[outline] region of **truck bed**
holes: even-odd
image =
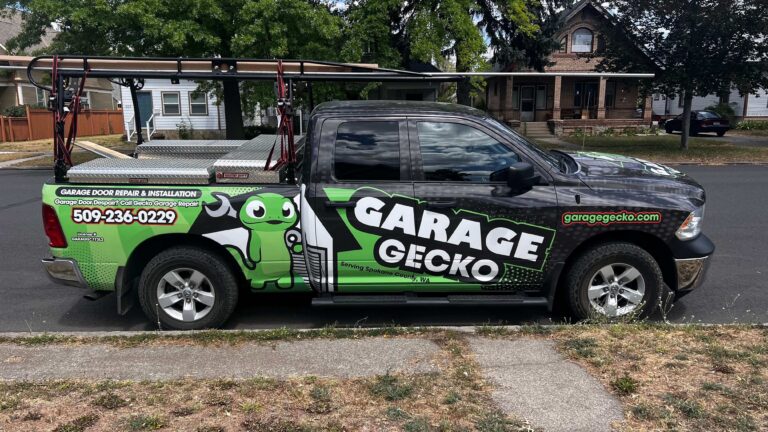
[[[73,167],[68,171],[69,183],[126,184],[153,184],[196,185],[216,183],[235,183],[242,184],[265,183],[280,183],[285,179],[284,170],[265,170],[266,161],[271,150],[277,139],[277,135],[261,135],[251,140],[191,140],[187,142],[182,140],[162,141],[140,145],[137,149],[138,159],[96,159]],[[303,147],[303,135],[296,138],[297,148]],[[279,148],[275,148],[275,153],[279,153]]]

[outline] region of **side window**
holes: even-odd
[[[334,154],[334,175],[337,180],[384,180],[395,181],[400,180],[400,152],[399,123],[395,121],[351,121],[340,124],[337,131]]]
[[[418,122],[417,127],[425,181],[438,181],[489,182],[492,173],[505,169],[520,160],[519,156],[503,144],[481,131],[473,127],[459,123],[439,122]]]

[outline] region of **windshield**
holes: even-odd
[[[500,129],[507,134],[511,134],[515,142],[525,146],[528,149],[540,156],[554,167],[560,170],[560,161],[555,157],[542,149],[532,142],[507,125],[492,118],[489,117],[485,119],[498,129]]]

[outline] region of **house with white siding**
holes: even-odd
[[[137,92],[140,117],[145,139],[149,131],[150,138],[160,133],[167,138],[177,138],[180,130],[194,131],[194,138],[215,138],[222,137],[225,133],[224,103],[217,104],[216,97],[202,92],[197,92],[198,83],[188,80],[181,80],[178,84],[174,84],[164,79],[146,79],[142,89]],[[132,101],[130,89],[126,87],[121,87],[121,94],[125,128],[128,135],[133,135],[135,130],[135,109]]]
[[[692,110],[702,110],[710,106],[716,105],[721,102],[728,103],[734,111],[738,120],[768,120],[768,89],[760,89],[754,94],[749,94],[745,96],[741,96],[737,89],[732,89],[730,93],[722,97],[714,94],[694,97],[692,103]],[[683,98],[679,95],[665,95],[657,93],[653,95],[653,113],[655,118],[662,119],[673,118],[683,113]]]

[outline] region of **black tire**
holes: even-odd
[[[641,304],[629,315],[639,318],[645,318],[657,307],[660,293],[664,285],[661,269],[653,256],[643,249],[633,244],[620,242],[613,242],[600,245],[586,251],[577,258],[568,272],[565,280],[571,312],[576,320],[582,320],[596,317],[601,315],[599,311],[591,306],[587,292],[593,281],[593,277],[601,268],[610,264],[627,264],[638,270],[644,281],[644,294]]]
[[[722,137],[724,136],[726,132],[724,131],[718,131],[717,134],[718,137]]]
[[[142,272],[139,284],[138,291],[141,308],[152,323],[157,325],[158,321],[161,329],[192,330],[211,328],[217,328],[224,324],[233,312],[238,300],[238,284],[229,266],[217,255],[201,248],[191,247],[173,247],[160,253],[150,260]],[[158,286],[162,278],[170,272],[180,269],[190,269],[195,270],[203,274],[209,282],[205,287],[214,294],[213,305],[209,307],[209,311],[199,319],[192,321],[184,321],[173,317],[158,304]]]
[[[666,125],[665,128],[666,133],[668,134],[672,134],[674,130],[671,125]]]

